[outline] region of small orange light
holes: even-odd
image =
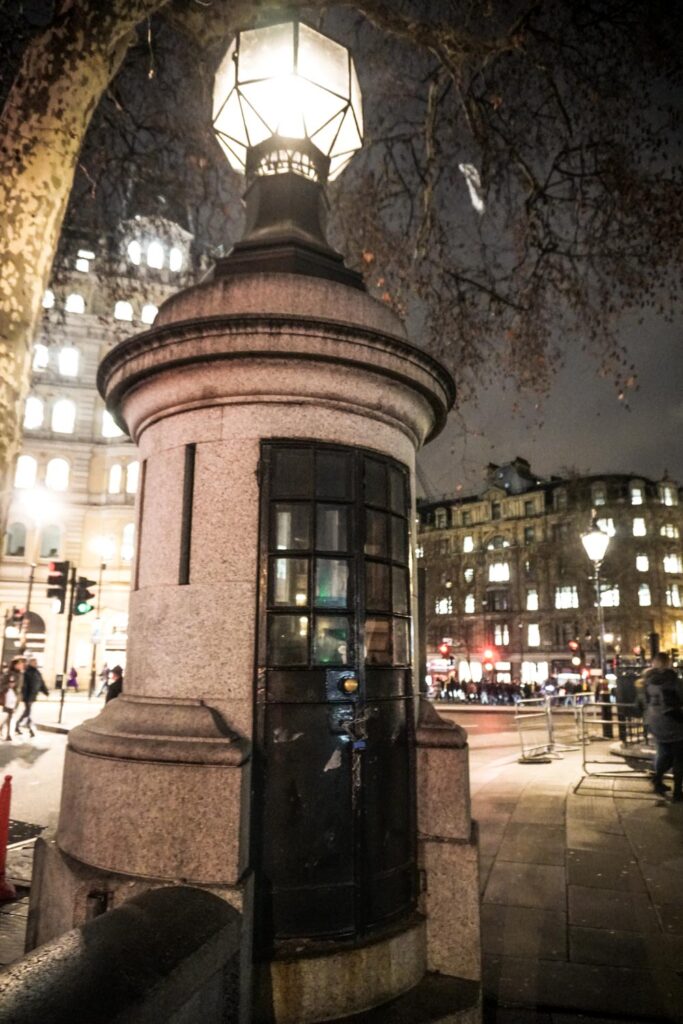
[[[359,682],[357,678],[353,677],[347,677],[342,680],[342,688],[345,693],[350,694],[356,693],[359,687]]]

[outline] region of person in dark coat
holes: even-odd
[[[36,658],[30,658],[24,673],[21,694],[24,705],[22,713],[15,726],[15,734],[22,734],[21,723],[25,721],[31,737],[35,735],[31,716],[33,704],[41,692],[47,695],[48,691],[43,678],[37,666]]]
[[[644,675],[646,709],[645,716],[648,727],[656,742],[657,748],[653,785],[655,792],[663,794],[669,790],[663,780],[664,774],[673,767],[673,802],[683,802],[683,684],[670,666],[668,654],[658,653],[652,660],[652,666]]]
[[[123,671],[121,666],[115,666],[111,671],[111,675],[105,699],[105,704],[121,695],[123,684]]]

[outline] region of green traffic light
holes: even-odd
[[[81,615],[85,614],[93,610],[93,605],[87,602],[79,602],[76,606],[76,614]]]

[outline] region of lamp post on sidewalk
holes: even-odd
[[[593,562],[594,570],[593,580],[595,588],[598,619],[600,673],[604,677],[605,668],[604,639],[604,616],[601,599],[600,571],[610,539],[608,534],[601,530],[598,526],[594,515],[590,530],[581,535],[581,541],[588,557]]]
[[[92,654],[88,696],[92,698],[95,691],[97,651],[101,632],[101,601],[103,574],[107,567],[106,562],[113,556],[114,544],[112,537],[98,536],[93,545],[99,556],[99,563],[97,583],[96,618],[93,625],[92,644]]]

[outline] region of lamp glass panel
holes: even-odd
[[[303,114],[304,109],[304,83],[295,75],[281,77],[275,84],[278,90],[278,100],[279,108],[277,118],[277,133],[285,138],[291,138],[300,139],[305,137],[305,126]]]
[[[244,173],[245,167],[245,155],[246,151],[244,147],[241,147],[236,144],[230,144],[222,135],[217,135],[217,140],[224,152],[231,166],[239,172]]]
[[[215,119],[228,96],[234,87],[235,83],[236,75],[234,56],[237,41],[233,41],[218,69],[215,76],[213,98],[213,118]]]
[[[315,31],[304,24],[299,25],[298,70],[299,75],[319,84],[345,98],[349,98],[349,88],[348,51],[341,45]]]
[[[281,117],[283,101],[281,79],[269,79],[264,81],[254,82],[240,86],[240,93],[250,104],[267,126],[270,134],[276,133]]]
[[[345,102],[334,94],[300,78],[301,86],[301,100],[308,136],[311,137],[329,122],[345,109]]]
[[[328,175],[328,180],[331,181],[338,177],[348,164],[353,156],[353,152],[332,157],[330,164],[330,169]]]
[[[248,145],[248,138],[238,94],[234,90],[214,121],[214,127],[215,131],[223,134],[236,141],[244,146]]]
[[[255,146],[266,139],[272,134],[269,128],[247,100],[245,96],[240,93],[241,109],[249,140],[249,145]]]
[[[351,58],[350,64],[351,100],[351,105],[353,109],[359,129],[362,135],[363,127],[362,104],[362,96],[354,64]]]
[[[326,155],[329,155],[333,147],[343,119],[344,114],[342,110],[341,112],[319,130],[315,133],[311,134],[311,138],[319,150]]]
[[[349,106],[343,121],[335,143],[335,154],[345,153],[360,148],[361,142],[357,126],[351,109]]]
[[[238,81],[243,82],[265,78],[273,78],[292,74],[294,70],[294,23],[283,23],[240,33],[240,40],[238,58]]]
[[[582,536],[582,542],[589,559],[595,563],[603,560],[609,541],[609,536],[601,531],[597,530],[593,530]]]

